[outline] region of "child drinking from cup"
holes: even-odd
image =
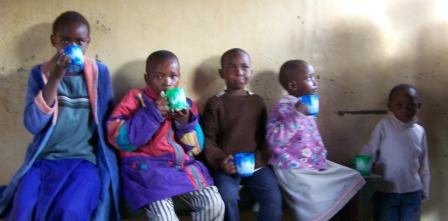
[[[56,49],[56,54],[47,62],[36,66],[30,71],[24,114],[24,122],[27,129],[35,136],[28,149],[24,163],[0,197],[0,213],[6,213],[6,220],[47,220],[51,221],[78,220],[119,220],[119,210],[118,173],[116,156],[112,148],[107,145],[104,124],[112,108],[112,91],[108,67],[104,64],[84,56],[85,51],[90,42],[90,27],[88,21],[76,11],[67,11],[58,16],[54,22],[51,43]],[[75,52],[76,57],[70,53],[71,47]]]
[[[191,100],[187,99],[188,106],[185,106],[185,97],[176,90],[180,77],[180,67],[176,55],[169,51],[161,50],[152,53],[147,57],[145,78],[146,87],[142,89],[132,89],[121,101],[112,114],[108,122],[108,131],[109,141],[119,150],[121,158],[121,179],[125,198],[133,211],[144,207],[148,219],[152,221],[160,221],[165,220],[174,221],[178,219],[173,206],[173,197],[177,197],[186,202],[192,209],[192,221],[221,221],[224,216],[224,204],[205,166],[193,157],[202,151],[201,142],[203,135],[198,122],[198,110],[196,106]]]
[[[373,131],[369,142],[362,148],[361,153],[362,154],[371,156],[373,163],[373,172],[382,176],[384,181],[376,195],[375,220],[382,221],[408,220],[413,221],[419,220],[421,211],[421,200],[429,198],[430,173],[428,159],[428,150],[425,131],[423,127],[418,124],[416,114],[421,105],[421,102],[415,87],[408,84],[399,84],[390,91],[387,105],[392,114],[384,118],[378,123]]]
[[[279,77],[280,83],[288,93],[280,99],[272,111],[267,127],[267,140],[273,155],[270,161],[280,186],[284,190],[286,201],[292,210],[296,220],[304,221],[319,220],[328,220],[338,212],[364,184],[364,180],[358,172],[330,161],[326,159],[327,151],[324,145],[315,121],[315,116],[310,116],[310,109],[301,102],[301,97],[316,93],[317,87],[314,75],[314,68],[306,62],[301,60],[291,60],[284,63],[281,67]]]
[[[225,220],[236,221],[240,220],[238,206],[240,184],[247,187],[260,205],[260,209],[256,220],[279,221],[282,215],[281,196],[273,171],[265,164],[270,155],[264,140],[266,117],[266,109],[262,98],[246,90],[245,88],[252,73],[249,54],[242,49],[236,48],[227,51],[221,57],[221,68],[219,74],[226,84],[226,90],[209,99],[205,107],[202,123],[205,135],[205,156],[208,163],[213,169],[215,182],[225,203]],[[254,156],[255,170],[252,175],[239,171],[243,176],[238,175],[235,163],[239,164],[245,161],[244,157],[239,161],[241,154],[247,154],[245,165],[251,166],[248,159]],[[234,161],[234,154],[240,154],[235,157],[239,160]]]

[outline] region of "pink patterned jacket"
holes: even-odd
[[[267,141],[272,152],[272,157],[269,162],[272,166],[288,169],[309,168],[317,170],[323,170],[327,168],[326,157],[327,151],[324,145],[315,121],[314,117],[305,115],[299,112],[295,109],[295,105],[298,101],[297,97],[287,95],[282,97],[272,111],[267,127]]]

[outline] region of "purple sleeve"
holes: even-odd
[[[360,154],[366,155],[370,155],[372,158],[372,163],[375,163],[378,157],[379,148],[381,144],[382,140],[382,132],[383,134],[382,125],[381,121],[374,127],[376,128],[372,131],[370,139],[368,143],[363,146],[360,152]]]
[[[165,119],[157,109],[153,101],[146,101],[146,107],[138,109],[136,113],[127,120],[126,125],[128,132],[128,137],[130,144],[131,144],[137,147],[141,146],[149,142],[152,137],[157,131],[160,127],[161,124]]]
[[[187,133],[188,133],[194,130],[195,127],[198,123],[198,117],[192,113],[191,114],[190,119],[188,123],[182,124],[175,121],[174,124],[174,125],[176,129],[176,137],[181,137]]]
[[[183,148],[186,153],[191,156],[200,154],[203,149],[201,145],[201,136],[203,138],[202,130],[197,130],[200,129],[199,122],[199,116],[197,108],[195,104],[190,100],[192,99],[187,98],[187,101],[190,107],[189,112],[190,110],[190,118],[188,123],[182,124],[174,120],[174,124],[176,139]]]

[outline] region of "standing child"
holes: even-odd
[[[421,102],[415,87],[408,84],[399,84],[392,89],[389,94],[388,108],[393,114],[382,119],[376,126],[372,133],[370,141],[361,149],[361,154],[366,154],[372,156],[373,166],[373,172],[381,175],[384,181],[376,195],[377,202],[375,212],[376,220],[381,221],[396,221],[400,220],[413,221],[419,220],[421,212],[420,208],[421,200],[429,197],[429,192],[430,174],[428,160],[428,151],[425,131],[423,127],[417,124],[416,114],[421,105]]]
[[[270,162],[274,167],[274,171],[280,185],[284,191],[286,200],[293,211],[296,220],[305,221],[329,220],[349,201],[365,182],[358,172],[330,161],[326,159],[327,151],[324,145],[315,121],[315,117],[307,115],[307,107],[301,103],[300,96],[309,95],[316,91],[317,87],[314,76],[314,68],[303,60],[291,60],[284,63],[281,67],[279,77],[280,83],[289,94],[282,97],[272,111],[272,115],[267,125],[267,139],[273,155]]]
[[[150,54],[146,62],[146,74],[144,75],[147,86],[142,89],[133,89],[125,96],[113,112],[108,125],[110,142],[120,150],[121,160],[121,173],[124,195],[133,210],[144,207],[149,220],[159,221],[164,220],[169,221],[178,220],[173,207],[172,197],[178,197],[189,204],[193,210],[192,215],[194,221],[218,221],[223,219],[224,213],[224,206],[221,198],[207,170],[203,164],[193,158],[201,152],[200,139],[204,138],[198,122],[198,108],[188,99],[189,108],[181,110],[169,110],[166,98],[160,95],[165,91],[177,87],[180,79],[180,69],[177,57],[171,52],[162,50]]]
[[[203,124],[206,137],[205,146],[205,156],[207,161],[214,170],[215,182],[224,201],[225,205],[226,220],[235,221],[239,220],[238,202],[239,198],[239,185],[241,184],[248,188],[260,205],[260,210],[256,220],[276,221],[280,220],[282,215],[281,196],[275,177],[271,169],[265,165],[265,160],[269,159],[269,153],[264,140],[266,117],[266,110],[262,98],[244,89],[252,73],[249,54],[241,49],[235,48],[229,50],[222,55],[221,62],[222,67],[219,71],[220,75],[225,81],[227,89],[208,100],[204,111]],[[235,176],[236,171],[232,155],[238,152],[251,152],[256,154],[255,172],[252,176],[246,177]]]
[[[0,213],[6,213],[6,220],[48,220],[52,221],[69,220],[119,220],[118,189],[118,172],[115,153],[106,143],[104,124],[112,107],[112,92],[108,68],[103,64],[89,58],[85,57],[84,69],[77,72],[70,72],[66,69],[71,59],[62,51],[64,47],[73,44],[80,46],[84,53],[90,41],[90,29],[88,21],[78,12],[68,11],[63,13],[54,21],[51,42],[57,51],[50,61],[34,67],[29,75],[24,114],[24,122],[27,129],[33,134],[34,138],[27,151],[24,163],[0,197]]]

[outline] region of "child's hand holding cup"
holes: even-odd
[[[370,155],[357,155],[355,159],[355,169],[363,176],[369,176],[371,172],[372,163],[372,159]]]
[[[84,66],[84,56],[83,51],[81,47],[75,44],[70,44],[64,48],[64,54],[70,58],[70,60],[66,68],[67,72],[72,73],[77,73],[83,70]]]
[[[170,111],[170,116],[175,120],[183,124],[188,123],[190,116],[189,105],[188,105],[186,97],[185,92],[182,88],[172,88],[163,92],[162,96],[164,96],[168,102],[168,106]]]
[[[185,91],[181,88],[172,88],[170,89],[169,89],[164,92],[164,96],[166,97],[169,103],[169,106],[170,110],[181,110],[190,108],[187,102]]]
[[[315,94],[304,95],[299,98],[299,105],[300,103],[299,109],[302,105],[306,106],[306,114],[312,116],[317,116],[319,112],[319,96],[317,93],[313,93]]]

